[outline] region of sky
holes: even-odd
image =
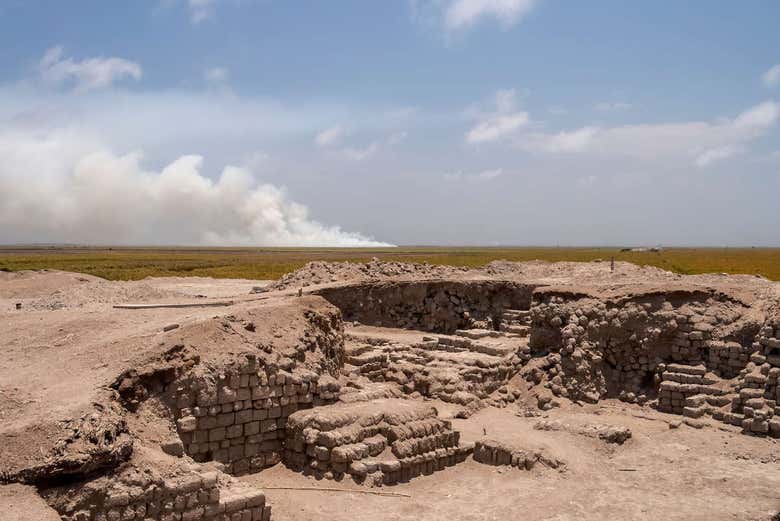
[[[780,3],[773,1],[655,1],[651,2],[534,0],[283,0],[135,0],[131,2],[0,0],[0,244],[61,243],[132,245],[347,246],[416,245],[545,245],[780,246]]]

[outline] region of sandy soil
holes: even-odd
[[[60,518],[56,511],[49,507],[39,495],[34,487],[15,484],[8,485],[0,485],[0,506],[2,509],[0,512],[0,518],[4,521],[58,521]]]
[[[271,487],[343,487],[367,490],[346,482],[317,481],[279,466],[243,479],[266,489],[276,520],[341,519],[409,520],[413,519],[470,520],[500,519],[579,520],[768,520],[780,510],[780,448],[774,439],[748,437],[721,425],[695,429],[685,425],[671,430],[668,423],[682,418],[610,401],[583,408],[568,404],[545,415],[573,424],[605,423],[630,427],[634,436],[621,447],[570,432],[549,432],[532,429],[538,419],[516,416],[517,407],[483,410],[466,420],[452,420],[464,439],[473,441],[485,436],[547,451],[567,464],[564,472],[541,468],[528,472],[467,462],[404,484],[374,490],[406,493],[412,497],[387,497],[356,493],[276,490]],[[112,282],[79,274],[51,271],[0,274],[0,437],[35,424],[69,417],[134,361],[176,340],[183,330],[217,316],[240,315],[263,300],[270,307],[312,280],[304,272],[284,286],[287,290],[250,295],[251,289],[268,281],[218,280],[199,278],[154,278],[133,282]],[[604,288],[638,282],[709,284],[780,296],[780,286],[755,277],[710,275],[684,278],[661,270],[618,263],[613,274],[607,264],[495,263],[482,273],[452,270],[452,277],[505,276],[512,279],[564,283],[582,279]],[[211,302],[227,299],[236,303],[228,308],[121,310],[112,308],[116,303],[178,303]],[[32,489],[0,487],[0,506],[23,501]],[[436,403],[444,417],[453,415],[450,406]],[[16,520],[9,509],[0,512],[0,519]],[[417,332],[397,332],[406,341]],[[181,328],[164,331],[172,323]]]
[[[279,466],[242,479],[266,489],[266,494],[273,505],[275,521],[300,521],[312,519],[435,520],[490,520],[521,519],[554,521],[597,520],[769,520],[780,508],[780,450],[774,440],[754,438],[712,427],[696,429],[684,425],[674,430],[666,423],[680,418],[617,402],[581,409],[577,408],[551,411],[545,418],[560,420],[572,425],[594,423],[627,426],[634,436],[620,447],[569,432],[547,432],[532,429],[538,418],[519,418],[512,409],[484,409],[467,420],[453,420],[464,440],[476,440],[486,435],[529,447],[541,447],[567,464],[563,472],[538,467],[530,471],[484,465],[472,460],[402,484],[370,490],[408,494],[412,497],[388,497],[346,492],[275,490],[271,487],[298,487],[364,489],[346,480],[340,483],[306,477]]]

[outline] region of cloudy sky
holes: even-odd
[[[704,1],[425,0],[368,2],[361,0],[136,0],[131,2],[2,0],[0,4],[0,244],[55,242],[106,244],[322,245],[434,244],[453,245],[780,245],[780,2]]]

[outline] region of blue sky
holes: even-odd
[[[780,245],[780,135],[777,129],[780,117],[780,5],[776,2],[568,2],[552,0],[419,0],[405,1],[153,0],[128,2],[3,0],[0,11],[0,242],[51,242],[286,245],[429,244],[549,244]]]

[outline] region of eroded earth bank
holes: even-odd
[[[683,276],[624,263],[492,263],[478,270],[372,261],[365,264],[314,263],[275,282],[186,278],[117,282],[57,271],[0,273],[0,518],[4,520],[225,520],[383,519],[696,520],[773,520],[780,510],[780,285],[755,276]]]

